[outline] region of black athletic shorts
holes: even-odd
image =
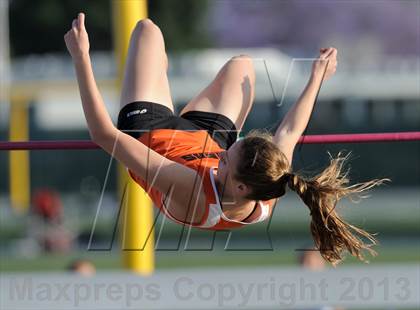
[[[149,130],[156,129],[193,130],[207,130],[212,138],[216,141],[221,148],[228,149],[237,139],[238,133],[234,123],[227,117],[221,114],[211,112],[195,111],[190,111],[185,113],[181,116],[177,116],[166,106],[156,103],[145,101],[140,101],[127,104],[121,110],[118,116],[118,121],[117,128],[135,138],[139,138],[143,133]]]

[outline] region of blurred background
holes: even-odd
[[[303,59],[316,57],[321,47],[334,46],[339,50],[337,75],[323,85],[306,134],[418,131],[420,122],[420,1],[338,1],[158,0],[148,3],[149,17],[162,29],[169,59],[169,78],[173,99],[178,111],[214,78],[219,69],[234,55],[247,54],[253,57],[257,76],[255,103],[244,128],[245,132],[253,128],[275,129],[291,104],[297,99],[309,76],[312,61]],[[76,259],[84,259],[92,263],[98,271],[121,269],[118,238],[112,243],[117,224],[119,202],[116,180],[116,165],[105,152],[99,150],[75,151],[30,151],[30,172],[31,204],[27,213],[13,211],[9,197],[9,152],[0,151],[0,268],[1,272],[60,271],[72,267]],[[117,71],[113,49],[111,1],[97,0],[0,0],[0,71],[1,75],[0,140],[4,141],[9,139],[10,102],[23,100],[29,104],[29,140],[89,139],[71,60],[62,37],[79,11],[85,12],[95,75],[109,112],[116,124],[120,91],[116,85]],[[302,145],[295,150],[295,168],[309,174],[316,173],[328,163],[328,152],[334,155],[342,150],[352,153],[350,162],[352,182],[357,182],[377,178],[391,178],[392,182],[372,191],[371,197],[356,205],[344,200],[339,210],[348,221],[376,234],[381,244],[375,248],[379,255],[370,259],[371,264],[388,264],[399,266],[420,262],[420,142],[415,142],[327,145]],[[224,251],[228,232],[217,233],[213,252],[193,251],[211,244],[213,234],[206,232],[194,232],[193,242],[188,243],[191,251],[177,250],[180,227],[171,224],[161,233],[156,258],[156,269],[267,266],[292,266],[302,264],[300,249],[313,246],[310,236],[308,210],[291,192],[277,205],[271,222],[247,227],[237,233],[229,246],[245,251]],[[108,251],[87,251],[86,247],[99,202],[101,206],[94,237],[94,248]],[[363,264],[348,256],[343,265]],[[111,175],[106,179],[107,169],[111,162]],[[267,239],[267,228],[272,239]],[[263,251],[272,247],[275,251]]]

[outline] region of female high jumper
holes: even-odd
[[[204,229],[218,230],[235,228],[263,221],[270,217],[278,198],[284,195],[287,187],[297,193],[309,209],[311,217],[311,231],[316,247],[328,262],[335,264],[341,261],[345,250],[363,261],[363,249],[375,254],[370,247],[377,242],[371,234],[342,220],[335,210],[338,201],[345,196],[351,197],[382,183],[383,179],[350,185],[343,168],[345,157],[332,158],[329,166],[314,178],[305,178],[292,171],[292,159],[295,146],[307,126],[321,83],[335,73],[337,62],[337,50],[333,48],[321,48],[319,59],[314,61],[310,78],[301,96],[288,112],[273,136],[267,132],[253,131],[239,141],[236,133],[240,131],[253,104],[255,76],[252,59],[245,55],[234,56],[224,65],[210,84],[184,107],[179,116],[175,115],[167,75],[168,63],[163,36],[158,26],[149,19],[144,19],[138,22],[131,36],[121,96],[121,107],[116,128],[108,115],[95,81],[89,54],[89,41],[85,26],[85,16],[81,12],[64,38],[74,63],[83,107],[90,135],[93,141],[127,167],[130,175],[150,196],[156,206],[168,217],[175,222]],[[371,243],[366,245],[359,237],[366,237]]]

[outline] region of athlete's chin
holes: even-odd
[[[223,168],[218,167],[217,172],[217,176],[219,181],[225,180],[224,179],[224,177]]]
[[[222,171],[220,166],[220,162],[219,162],[217,167],[217,171],[216,171],[218,176],[220,176],[221,172]]]

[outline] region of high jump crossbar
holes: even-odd
[[[302,136],[299,141],[299,143],[308,144],[326,144],[349,143],[389,142],[420,141],[420,131],[415,132],[402,132],[380,133],[345,134],[317,135],[312,135]],[[15,150],[79,150],[98,149],[101,147],[89,140],[58,140],[40,141],[24,141],[20,142],[0,141],[0,150],[10,151]]]

